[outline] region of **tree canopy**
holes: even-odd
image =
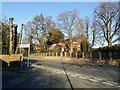
[[[60,30],[56,28],[53,28],[48,32],[47,43],[49,45],[57,43],[64,41],[64,35]]]

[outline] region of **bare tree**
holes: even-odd
[[[82,19],[78,19],[78,20],[75,27],[76,29],[76,34],[75,37],[76,35],[80,38],[84,36],[85,36],[84,23]]]
[[[118,18],[119,18],[118,16],[118,12],[119,10],[117,9],[118,5],[117,2],[101,2],[99,6],[95,8],[94,12],[95,18],[98,24],[99,25],[97,25],[99,29],[97,30],[99,30],[99,34],[100,36],[104,36],[104,37],[108,44],[108,47],[111,47],[113,43],[114,43],[120,39],[120,36],[118,37],[115,36],[119,33],[120,29],[120,22]]]
[[[80,12],[76,9],[74,9],[70,11],[66,11],[58,15],[59,24],[62,30],[65,34],[65,36],[69,39],[69,43],[70,47],[68,48],[70,48],[69,52],[73,52],[72,42],[74,42],[72,40],[75,28],[75,24],[77,20],[79,13]]]
[[[92,35],[91,40],[91,44],[90,48],[91,48],[95,45],[97,32],[97,26],[96,28],[97,25],[94,17],[91,27],[91,37]]]
[[[89,21],[90,23],[89,17],[85,17],[85,22],[84,20],[85,24],[86,37],[89,39],[89,33],[88,35],[89,31],[88,28],[89,30]]]
[[[48,33],[48,31],[52,28],[54,28],[55,24],[52,20],[52,17],[50,16],[45,18],[42,13],[41,15],[40,13],[40,15],[35,16],[32,21],[28,21],[28,22],[25,26],[25,32],[28,37],[28,39],[31,35],[33,40],[34,38],[34,41],[38,41],[38,43],[39,43],[41,47],[46,46],[46,41],[48,40],[46,40]]]
[[[98,40],[97,44],[103,48],[105,44],[105,40],[104,36],[102,37],[103,36],[97,38],[97,42]]]

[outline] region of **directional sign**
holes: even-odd
[[[29,67],[29,60],[30,48],[30,44],[21,44],[20,43],[19,48],[28,48],[28,60],[27,67]]]
[[[30,46],[30,44],[21,44],[20,43],[19,48],[29,48]]]

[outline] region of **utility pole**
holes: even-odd
[[[10,34],[9,39],[9,54],[10,56],[13,52],[13,22],[14,18],[10,17],[12,18],[9,18],[10,23],[10,27],[9,36]]]
[[[14,40],[13,38],[14,42],[14,55],[16,50],[16,49],[18,41],[17,34],[17,29],[18,25],[16,24],[14,24]]]
[[[20,43],[21,45],[22,36],[23,24],[21,24],[20,34],[19,37],[17,47],[15,53],[16,54],[17,54]],[[21,53],[21,48],[20,51]]]

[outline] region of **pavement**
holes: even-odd
[[[2,77],[3,88],[24,88],[28,89],[33,88],[71,88],[71,86],[75,89],[76,88],[107,88],[118,89],[120,88],[119,79],[119,70],[117,67],[113,67],[105,65],[100,65],[92,63],[72,63],[66,62],[59,60],[42,60],[41,58],[38,60],[30,60],[30,66],[31,67],[27,68],[27,61],[25,58],[22,69],[20,68],[12,69],[8,70],[8,68],[3,68]],[[63,69],[65,68],[65,70]],[[68,79],[69,77],[69,81]],[[71,84],[70,86],[70,82]],[[63,67],[64,65],[64,68]]]

